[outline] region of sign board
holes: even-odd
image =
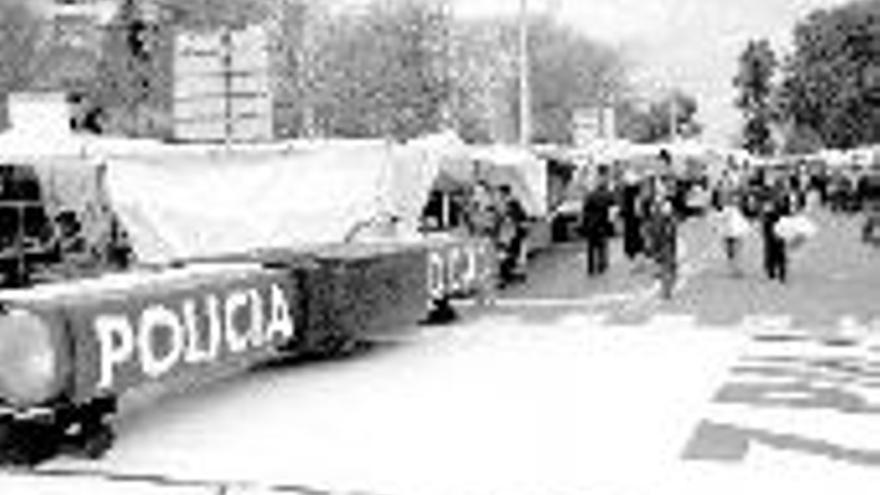
[[[610,107],[589,107],[575,110],[572,117],[572,126],[571,131],[573,144],[577,147],[587,147],[589,144],[598,140],[609,139],[614,139],[616,136],[616,125],[615,110]]]
[[[234,73],[230,75],[228,91],[238,98],[242,96],[251,96],[255,98],[262,96],[268,96],[270,92],[270,81],[267,72],[256,72],[254,73]]]
[[[572,118],[572,136],[573,144],[577,147],[585,147],[600,137],[601,129],[601,115],[597,108],[582,108],[574,111]]]
[[[215,97],[220,99],[224,98],[227,91],[227,85],[225,79],[222,77],[208,75],[204,76],[182,77],[175,78],[174,97],[176,103],[184,103],[188,100],[194,100],[202,98]]]
[[[243,96],[236,94],[229,100],[230,112],[236,119],[241,118],[253,119],[254,118],[259,118],[271,111],[272,106],[272,102],[268,95],[261,95],[259,94]]]
[[[603,107],[601,114],[601,135],[603,139],[614,140],[617,138],[617,127],[616,110],[612,107]]]
[[[210,32],[182,32],[176,36],[174,48],[175,54],[175,64],[186,60],[187,57],[199,58],[204,57],[209,58],[213,56],[217,56],[223,53],[223,36],[221,31],[212,31]]]
[[[225,118],[227,110],[227,100],[221,95],[209,98],[207,97],[182,100],[175,101],[175,118],[177,123],[185,123],[197,120],[211,120],[223,122]]]
[[[265,136],[271,135],[273,131],[271,120],[260,117],[260,114],[250,118],[244,117],[236,118],[232,126],[231,133],[235,136],[237,141],[244,142],[257,142],[265,140]]]
[[[273,136],[273,121],[272,88],[270,74],[270,39],[265,29],[255,26],[236,31],[191,32],[182,33],[176,37],[174,67],[174,107],[175,137],[182,141],[237,142],[270,141]]]

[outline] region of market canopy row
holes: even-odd
[[[481,179],[492,185],[510,184],[533,216],[546,214],[546,173],[542,162],[528,152],[466,146],[453,134],[441,134],[401,144],[377,140],[296,141],[255,145],[180,145],[154,141],[85,136],[55,129],[50,132],[15,128],[0,136],[0,163],[33,166],[41,180],[46,206],[52,216],[63,210],[74,210],[80,217],[87,239],[99,239],[108,235],[109,216],[116,214],[139,261],[152,264],[262,248],[308,246],[346,241],[358,232],[375,233],[369,226],[394,219],[394,236],[398,240],[415,236],[431,188],[442,173],[450,174],[469,184]]]

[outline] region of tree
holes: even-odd
[[[360,12],[343,13],[330,20],[316,50],[321,53],[322,62],[311,73],[311,101],[316,120],[327,134],[350,137],[383,136],[402,139],[440,130],[450,91],[450,79],[445,65],[449,19],[440,2],[411,0],[386,0],[369,4]]]
[[[533,139],[538,142],[566,143],[571,141],[572,114],[579,109],[614,105],[621,98],[627,74],[626,65],[618,52],[547,16],[536,16],[530,20],[529,31],[530,74],[533,126]],[[519,115],[517,43],[517,24],[510,19],[489,18],[475,21],[464,21],[457,27],[453,43],[455,47],[453,91],[456,122],[462,135],[478,140],[511,141],[515,140]]]
[[[621,92],[626,74],[624,62],[616,51],[590,39],[547,16],[542,16],[534,19],[530,25],[530,71],[534,124],[534,141],[561,143],[570,142],[570,134],[573,112],[578,109],[614,106]],[[518,108],[518,99],[514,99],[515,105]]]
[[[150,19],[142,9],[142,3],[136,0],[124,0],[109,25],[102,44],[101,59],[98,65],[97,76],[89,97],[105,116],[104,131],[135,136],[156,136],[167,137],[171,131],[169,122],[173,84],[172,63],[173,27],[166,24],[160,18]]]
[[[835,147],[844,148],[880,142],[880,47],[880,0],[869,0],[849,3],[833,9],[814,11],[799,23],[794,32],[795,50],[785,66],[779,97],[780,112],[792,125],[819,136],[824,144]]]
[[[237,28],[260,22],[272,16],[276,11],[280,4],[284,4],[288,0],[237,0],[233,1],[223,0],[140,0],[139,4],[151,2],[156,9],[169,13],[170,17],[168,20],[178,26],[188,29],[209,29],[223,27],[230,27]]]
[[[38,19],[34,12],[30,10],[26,1],[0,1],[0,101],[5,105],[6,96],[11,92],[21,90],[31,82],[33,65],[40,43],[41,31]],[[0,110],[0,128],[5,126],[6,112]]]
[[[777,67],[777,58],[768,40],[750,40],[739,58],[739,69],[733,83],[739,92],[735,105],[742,110],[745,120],[743,135],[744,148],[754,153],[764,155],[772,153],[774,149],[772,128],[773,118],[772,98],[774,93],[774,77]]]
[[[656,143],[673,139],[673,128],[675,137],[687,138],[699,135],[702,131],[702,125],[695,119],[699,109],[696,98],[680,89],[675,89],[663,97],[649,102],[645,105],[638,105],[631,99],[623,101],[617,108],[619,117],[619,132],[624,137],[638,143]]]

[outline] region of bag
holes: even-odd
[[[781,217],[774,229],[774,233],[795,248],[802,246],[806,241],[814,237],[817,233],[818,229],[814,222],[802,214]]]
[[[727,207],[718,214],[717,220],[717,227],[720,235],[725,238],[733,238],[737,239],[747,237],[752,231],[752,226],[741,211],[737,208],[733,207]]]

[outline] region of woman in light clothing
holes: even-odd
[[[723,243],[729,269],[732,276],[739,277],[743,275],[740,259],[740,255],[745,236],[746,237],[751,229],[750,225],[738,204],[732,203],[723,206],[719,216],[719,228]]]
[[[743,275],[740,259],[744,238],[749,234],[751,227],[741,207],[741,198],[735,180],[729,174],[725,174],[716,191],[719,211],[717,227],[722,240],[729,269],[732,276],[739,277]]]

